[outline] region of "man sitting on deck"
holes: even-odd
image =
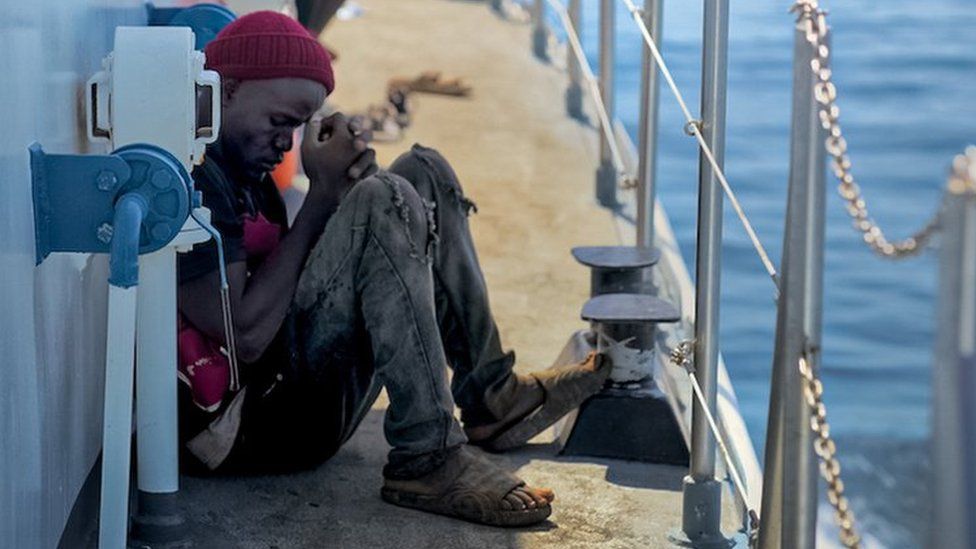
[[[221,135],[193,176],[223,236],[242,388],[234,393],[226,357],[218,350],[224,343],[215,243],[201,245],[179,257],[180,377],[190,388],[181,392],[181,438],[189,461],[220,471],[267,471],[316,466],[331,457],[349,439],[384,386],[390,397],[384,432],[391,446],[381,495],[387,502],[495,525],[525,525],[542,521],[551,514],[552,491],[531,487],[464,446],[465,442],[500,451],[523,444],[601,388],[610,366],[597,354],[576,365],[526,376],[513,373],[514,353],[503,352],[467,221],[473,203],[465,198],[452,168],[438,152],[417,145],[385,171],[377,169],[366,131],[340,114],[321,120],[311,120],[335,85],[329,57],[317,41],[295,21],[270,11],[244,16],[223,30],[206,48],[207,66],[223,75]],[[288,228],[284,204],[268,174],[291,147],[294,129],[306,124],[301,153],[310,189],[292,225]],[[454,415],[455,402],[460,407],[464,429]]]

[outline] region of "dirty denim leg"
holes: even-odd
[[[454,403],[448,384],[445,358],[436,318],[428,246],[431,233],[423,203],[409,183],[397,176],[382,172],[355,185],[313,249],[299,281],[293,307],[298,364],[310,371],[333,364],[344,368],[349,361],[375,371],[376,381],[386,387],[390,400],[384,427],[386,437],[392,448],[384,475],[396,478],[419,476],[440,465],[449,452],[466,441],[453,412]],[[348,417],[343,440],[349,437],[372,403],[377,391],[371,390]]]
[[[433,268],[438,316],[448,358],[454,370],[452,393],[462,412],[462,419],[467,427],[492,423],[498,419],[484,406],[484,396],[487,389],[506,380],[511,374],[515,359],[514,353],[503,351],[498,329],[491,313],[485,280],[480,266],[467,219],[471,210],[477,211],[475,205],[465,197],[453,168],[438,151],[417,144],[393,162],[390,171],[410,181],[424,200],[434,205],[434,219],[438,238],[433,247]]]

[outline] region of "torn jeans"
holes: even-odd
[[[230,461],[250,468],[311,467],[331,457],[355,431],[384,386],[391,400],[383,428],[391,449],[384,475],[393,478],[413,478],[440,466],[447,454],[467,441],[453,412],[456,402],[467,426],[496,421],[482,401],[486,390],[511,376],[515,355],[502,351],[498,331],[489,308],[487,291],[466,219],[475,206],[463,194],[453,169],[437,151],[416,145],[389,168],[353,186],[307,259],[287,321],[279,334],[290,359],[274,368],[265,368],[265,375],[249,389],[242,414],[242,425]],[[447,367],[453,367],[453,381],[448,382]]]

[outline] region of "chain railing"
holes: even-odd
[[[814,51],[815,56],[810,66],[817,80],[814,90],[816,100],[820,106],[820,120],[828,134],[825,141],[825,148],[832,160],[832,170],[839,183],[838,192],[847,204],[846,208],[855,228],[862,233],[863,241],[878,255],[891,259],[901,259],[920,253],[938,230],[940,214],[936,212],[924,226],[913,235],[900,241],[890,241],[877,223],[870,215],[862,192],[853,174],[852,164],[840,122],[840,110],[837,104],[838,91],[833,81],[833,74],[830,65],[832,51],[829,44],[830,31],[826,21],[826,12],[819,8],[817,0],[798,0],[790,10],[797,14],[797,22]]]
[[[855,179],[847,145],[840,122],[840,110],[837,104],[838,93],[830,67],[831,53],[826,15],[815,0],[797,0],[790,11],[797,15],[796,26],[812,49],[810,64],[814,82],[812,92],[816,113],[825,133],[823,148],[831,159],[832,170],[838,181],[838,192],[846,202],[846,209],[866,244],[881,257],[900,260],[920,253],[940,230],[945,205],[922,228],[902,241],[890,241],[880,227],[871,217],[861,190]],[[802,350],[796,363],[810,428],[814,436],[812,445],[819,462],[819,471],[827,486],[827,499],[834,510],[842,545],[850,549],[863,547],[855,516],[846,495],[836,443],[831,435],[823,398],[824,386],[815,365]],[[622,0],[636,23],[645,43],[686,119],[685,132],[696,139],[706,162],[713,168],[715,175],[747,233],[779,296],[780,284],[779,275],[746,215],[702,131],[702,122],[692,115],[644,19],[644,12],[630,0]],[[748,503],[747,492],[724,437],[707,403],[694,367],[694,341],[683,341],[671,351],[671,362],[685,369],[695,398],[705,412],[708,425],[727,467],[730,480],[748,515],[751,533],[756,534],[760,525],[759,513]],[[566,10],[558,0],[546,0],[559,16],[596,108],[613,163],[619,174],[626,176],[609,115],[604,107],[599,84],[588,63],[576,30]],[[949,183],[950,194],[965,185],[966,192],[975,193],[976,163],[961,157],[956,159]],[[976,159],[976,147],[966,150],[970,160]],[[623,188],[632,187],[633,180],[626,180]],[[759,543],[753,534],[750,546]]]
[[[827,498],[835,512],[835,519],[840,529],[840,541],[847,549],[860,549],[861,541],[857,531],[855,516],[845,495],[845,486],[841,476],[841,466],[837,456],[837,446],[830,433],[826,407],[823,401],[824,387],[819,375],[811,366],[806,357],[800,356],[798,363],[798,367],[803,380],[804,397],[810,412],[810,426],[816,437],[814,441],[814,449],[820,461],[820,473],[827,485]]]

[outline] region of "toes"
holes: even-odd
[[[525,508],[532,509],[536,508],[536,501],[524,488],[520,488],[513,491],[514,494],[521,499],[525,507]]]
[[[543,498],[544,498],[547,503],[553,502],[555,498],[555,494],[554,491],[548,488],[537,488],[535,492]]]
[[[513,504],[506,495],[502,500],[502,508],[506,511],[513,511],[517,508],[516,504]]]
[[[513,491],[508,494],[504,497],[503,501],[508,504],[512,510],[523,510],[526,508],[525,504],[519,496]]]
[[[545,488],[533,488],[529,490],[529,494],[534,498],[538,506],[544,506],[553,501],[554,497],[554,494],[552,490]]]

